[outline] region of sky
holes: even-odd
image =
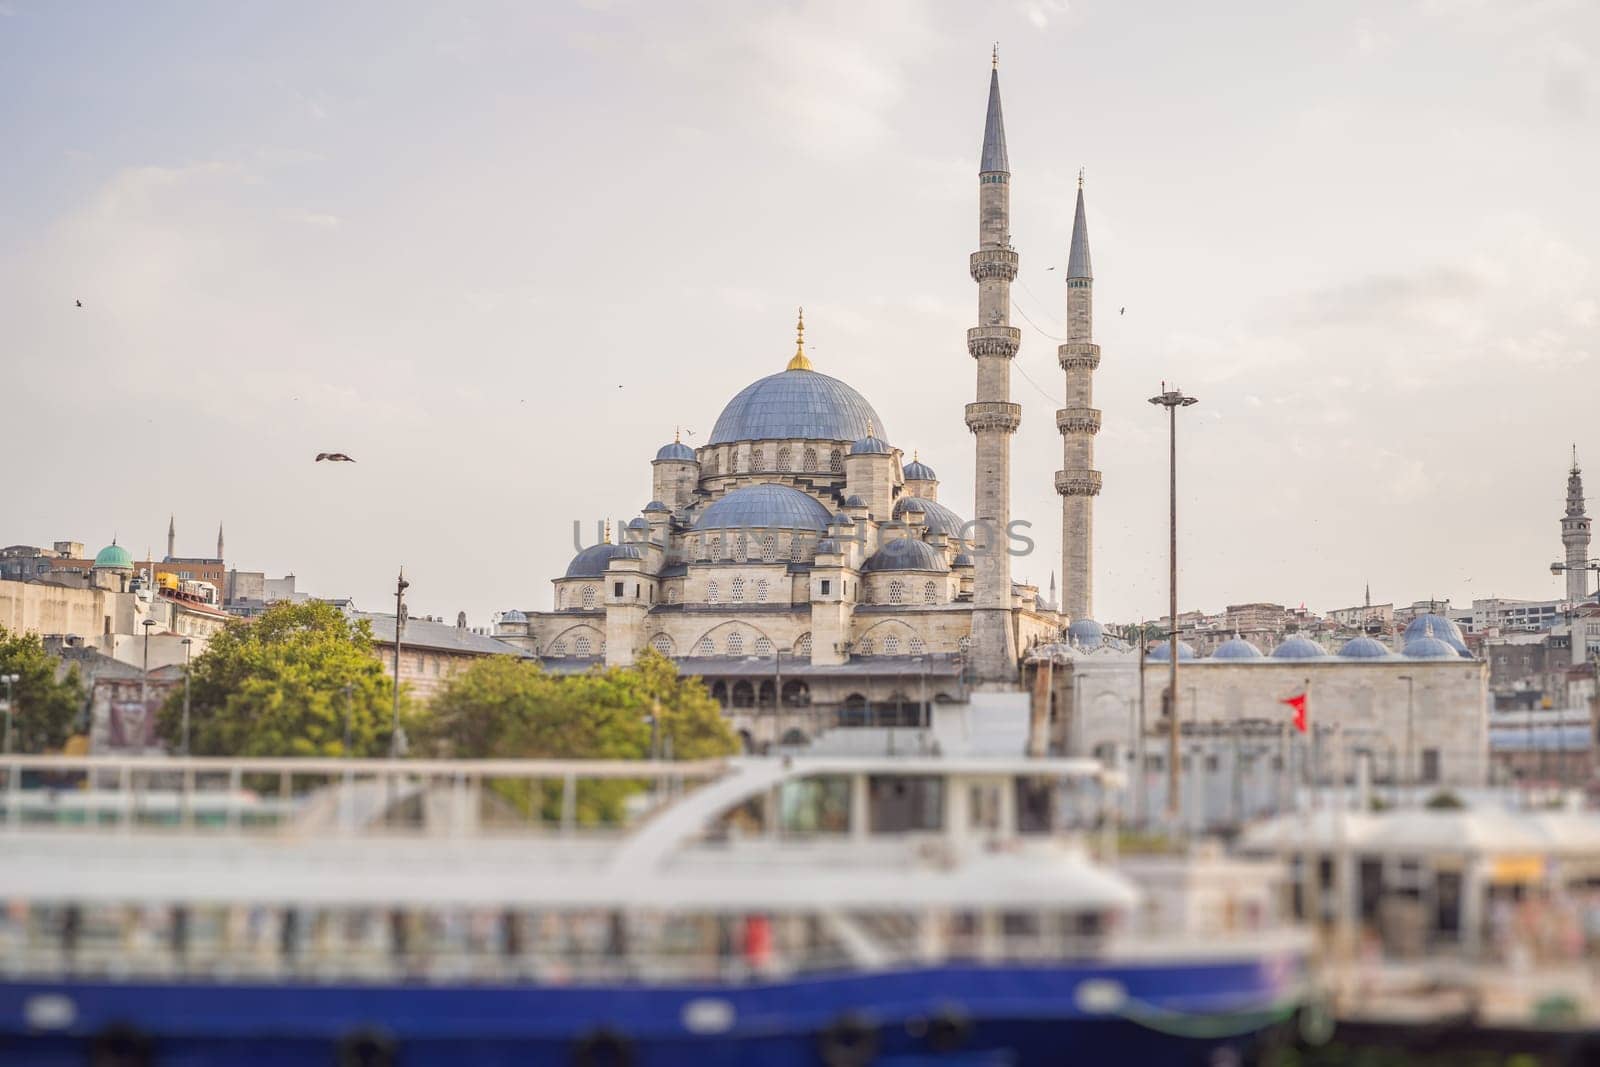
[[[1595,418],[1600,282],[1600,7],[1586,0],[1120,3],[1111,0],[491,3],[76,3],[0,0],[0,339],[8,458],[0,543],[163,546],[174,514],[180,555],[210,555],[222,521],[230,563],[381,610],[403,564],[411,611],[486,625],[499,609],[548,609],[580,520],[586,545],[600,517],[631,518],[650,498],[650,458],[677,428],[706,435],[728,398],[789,359],[798,304],[816,369],[843,378],[873,402],[891,442],[939,471],[942,501],[971,516],[974,446],[962,417],[975,385],[964,330],[975,323],[976,174],[992,45],[998,40],[1020,269],[1013,320],[1024,332],[1011,387],[1024,412],[1013,450],[1013,515],[1031,522],[1038,547],[1013,572],[1043,586],[1059,565],[1061,372],[1055,361],[1076,176],[1084,167],[1095,280],[1102,493],[1096,507],[1096,616],[1111,622],[1165,613],[1167,448],[1165,415],[1145,402],[1167,380],[1200,398],[1179,417],[1180,599],[1185,610],[1264,600],[1322,610],[1373,601],[1561,596],[1559,523],[1572,444],[1600,481],[1600,425]],[[356,464],[313,463],[336,449]]]

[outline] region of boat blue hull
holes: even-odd
[[[953,966],[734,985],[643,986],[245,984],[68,982],[0,982],[0,1063],[83,1065],[94,1043],[119,1032],[124,1043],[147,1049],[153,1066],[226,1064],[237,1067],[339,1062],[340,1049],[362,1041],[395,1051],[394,1063],[410,1067],[472,1067],[580,1062],[710,1066],[726,1064],[917,1063],[930,1056],[947,1065],[1109,1062],[1096,1057],[1131,1057],[1126,1063],[1205,1063],[1217,1047],[1243,1048],[1294,1008],[1304,986],[1303,962],[1289,955],[1243,963],[1142,966]],[[1093,978],[1125,990],[1126,1002],[1110,1011],[1085,1011],[1078,986]],[[684,1021],[708,1004],[718,1023],[695,1034]]]

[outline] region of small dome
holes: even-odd
[[[868,504],[858,495],[850,495],[844,502],[845,508],[866,508]]]
[[[1288,638],[1274,649],[1271,654],[1272,658],[1283,659],[1314,659],[1326,656],[1325,650],[1308,638],[1297,634]]]
[[[903,507],[896,507],[896,517],[908,513],[926,515],[926,508],[918,499],[912,498],[904,502]]]
[[[503,613],[500,618],[500,623],[508,623],[519,624],[528,622],[526,614],[517,609],[512,609]]]
[[[937,476],[933,469],[919,460],[915,459],[903,468],[904,479],[908,481],[938,481]]]
[[[855,523],[851,517],[842,512],[835,512],[830,521],[830,524],[843,525],[854,525]]]
[[[776,483],[762,483],[737,489],[717,500],[704,510],[694,524],[695,530],[710,530],[750,528],[823,531],[830,518],[827,509],[814,498],[799,490]]]
[[[120,570],[133,571],[134,563],[130,553],[122,547],[114,543],[100,550],[95,559],[92,569],[101,570]]]
[[[930,532],[936,532],[952,538],[960,537],[966,522],[956,513],[948,507],[936,501],[914,496],[903,496],[896,503],[893,517],[898,518],[914,504],[919,505],[925,513],[925,521]]]
[[[947,571],[941,552],[924,542],[907,537],[902,537],[888,543],[866,560],[862,567],[862,572],[912,570]]]
[[[1414,640],[1429,636],[1443,641],[1451,646],[1461,657],[1470,655],[1459,627],[1456,623],[1440,615],[1430,613],[1419,616],[1406,626],[1401,643],[1403,647],[1408,647]]]
[[[1337,655],[1344,658],[1363,659],[1376,659],[1387,658],[1391,656],[1391,651],[1387,646],[1371,637],[1365,636],[1358,636],[1346,642],[1340,649]]]
[[[1263,652],[1252,643],[1236,634],[1235,636],[1224,642],[1213,651],[1211,658],[1219,660],[1238,660],[1259,659],[1263,658]]]
[[[627,523],[627,528],[633,530],[648,530],[648,522],[641,517],[636,517]]]
[[[1170,641],[1164,640],[1159,644],[1151,646],[1148,659],[1165,662],[1170,661]],[[1187,642],[1180,640],[1179,645],[1179,662],[1196,659],[1195,649]]]
[[[1095,620],[1089,619],[1080,619],[1072,622],[1068,628],[1068,638],[1069,644],[1085,648],[1097,648],[1105,644],[1105,632],[1103,626]]]
[[[564,578],[586,577],[598,577],[604,575],[611,559],[624,547],[633,547],[607,543],[602,543],[584,549],[575,556],[565,571]]]
[[[952,565],[955,567],[966,567],[970,568],[975,566],[974,558],[968,553],[962,552],[956,555]]]
[[[661,501],[657,500],[652,500],[642,509],[644,513],[670,512],[671,509]]]
[[[850,455],[886,455],[891,454],[892,450],[886,442],[871,434],[853,442],[850,451]]]
[[[614,559],[643,559],[643,551],[636,545],[627,543],[615,546],[616,550],[611,557]]]
[[[1450,642],[1436,635],[1431,621],[1427,621],[1429,617],[1425,616],[1420,621],[1426,622],[1422,635],[1405,642],[1403,654],[1408,658],[1432,660],[1437,659],[1456,659],[1461,654]],[[1411,626],[1406,631],[1410,632]]]
[[[656,461],[679,461],[696,462],[694,450],[678,441],[674,441],[661,447],[655,455]]]
[[[818,541],[815,547],[815,552],[817,555],[828,554],[836,554],[840,552],[840,548],[839,544],[835,539],[829,538],[823,538]]]

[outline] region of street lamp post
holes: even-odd
[[[1558,561],[1551,564],[1550,568],[1552,575],[1559,575],[1565,572],[1576,570],[1593,571],[1600,575],[1600,559],[1588,559],[1580,563],[1576,562],[1570,563]]]
[[[4,753],[10,755],[12,746],[13,706],[13,687],[20,679],[20,675],[15,673],[0,675],[0,681],[3,681],[6,687],[5,714]]]
[[[1163,381],[1161,393],[1148,399],[1154,405],[1165,407],[1169,414],[1169,595],[1170,643],[1169,688],[1170,693],[1168,815],[1175,823],[1179,812],[1180,732],[1177,702],[1179,655],[1177,575],[1177,533],[1176,452],[1176,413],[1178,409],[1197,403],[1197,398],[1184,395],[1177,387],[1169,389]]]
[[[149,641],[151,628],[156,625],[155,619],[147,618],[142,621],[144,631],[143,654],[143,668],[141,676],[140,702],[141,708],[146,707],[148,698],[148,679]]]
[[[192,642],[192,638],[184,637],[181,643],[184,648],[185,655],[184,670],[184,698],[181,729],[182,745],[182,754],[187,757],[190,753],[190,724],[191,692],[190,673]]]
[[[1414,677],[1408,676],[1398,676],[1397,680],[1405,681],[1408,688],[1407,717],[1406,721],[1404,782],[1406,789],[1406,800],[1410,803],[1414,798],[1414,775],[1413,724],[1414,694]]]
[[[404,577],[402,565],[397,581],[396,594],[394,683],[393,706],[391,730],[390,758],[398,758],[400,739],[400,669],[405,611],[403,596],[410,583]]]

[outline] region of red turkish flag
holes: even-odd
[[[1280,703],[1290,706],[1294,711],[1294,724],[1297,730],[1303,733],[1307,732],[1307,709],[1308,693],[1302,693],[1295,696],[1281,700]]]

